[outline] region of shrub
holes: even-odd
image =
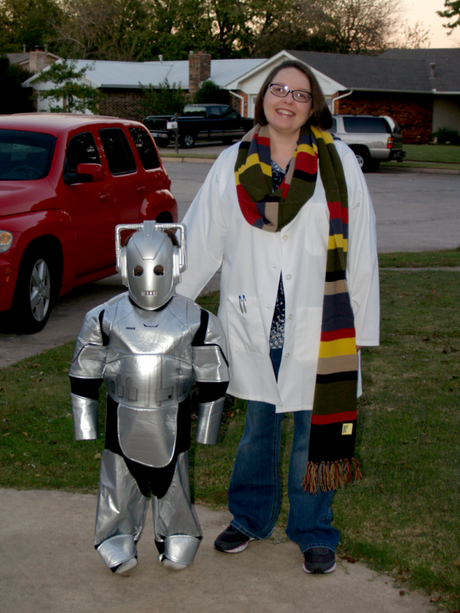
[[[229,92],[226,90],[221,88],[211,80],[209,79],[202,83],[199,89],[196,93],[194,98],[194,102],[201,104],[207,103],[222,104],[229,104]]]
[[[432,135],[436,138],[438,144],[451,144],[460,145],[460,132],[452,128],[441,128]]]
[[[138,110],[141,114],[154,115],[174,115],[174,113],[182,114],[183,108],[187,101],[185,92],[182,90],[180,81],[176,86],[176,83],[169,84],[168,80],[167,79],[156,87],[150,84],[147,88],[141,88],[145,97],[139,104]]]

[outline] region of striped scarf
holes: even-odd
[[[337,489],[354,478],[359,479],[361,475],[354,453],[357,417],[356,402],[357,380],[357,360],[353,314],[347,287],[346,272],[348,225],[348,204],[347,189],[342,165],[330,134],[308,125],[303,127],[287,173],[279,187],[272,194],[272,177],[269,132],[267,127],[257,125],[242,140],[235,165],[236,187],[241,211],[247,222],[258,229],[273,232],[279,231],[292,221],[314,193],[319,168],[326,195],[330,222],[320,346],[313,406],[308,460],[303,485],[310,494]]]

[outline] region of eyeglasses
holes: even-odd
[[[271,93],[276,96],[281,98],[285,98],[290,92],[294,100],[301,103],[308,103],[312,98],[312,94],[305,90],[290,90],[287,85],[272,83],[269,87]]]

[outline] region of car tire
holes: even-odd
[[[14,328],[17,333],[32,334],[39,332],[44,328],[49,318],[53,305],[54,298],[57,294],[57,283],[52,253],[38,246],[24,253],[19,270],[11,312]]]
[[[371,157],[368,149],[360,147],[351,147],[356,157],[358,164],[363,172],[368,172],[372,170],[372,166],[374,162]]]
[[[356,159],[361,170],[363,170],[365,165],[365,159],[364,155],[360,152],[361,153],[357,153],[355,152]]]
[[[193,148],[195,144],[195,136],[188,133],[182,136],[181,137],[181,145],[185,148]]]

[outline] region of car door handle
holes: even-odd
[[[99,195],[99,200],[102,201],[109,200],[111,196],[111,194],[109,193],[103,193]]]
[[[138,186],[136,189],[136,190],[138,193],[142,193],[146,191],[146,186]]]

